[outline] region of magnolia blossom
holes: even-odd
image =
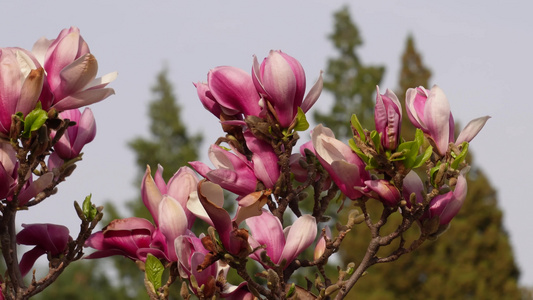
[[[439,87],[435,85],[429,90],[422,87],[408,89],[406,95],[406,107],[409,119],[414,126],[421,129],[432,138],[440,155],[444,155],[447,151],[449,143],[453,143],[455,139],[454,136],[455,125],[448,101],[444,93]],[[486,122],[490,117],[486,116],[471,120],[460,134],[454,144],[460,144],[464,142],[470,142],[484,126]]]
[[[93,140],[96,134],[96,123],[92,112],[90,108],[85,108],[82,114],[78,109],[67,110],[60,113],[59,116],[65,120],[67,119],[76,123],[75,125],[69,127],[54,146],[55,153],[64,160],[68,160],[77,157],[81,152],[82,148]],[[52,139],[55,135],[54,130],[51,135]]]
[[[466,198],[467,192],[467,181],[465,175],[469,168],[464,168],[460,173],[455,186],[453,190],[437,196],[432,199],[429,205],[429,214],[428,218],[431,218],[438,215],[441,226],[449,223],[457,214],[460,210]]]
[[[209,168],[205,163],[198,161],[188,163],[199,173],[199,174],[229,191],[239,195],[244,196],[253,192],[256,190],[257,180],[252,164],[246,157],[237,151],[230,152],[217,145],[212,145],[209,149],[208,155],[215,168],[213,169]],[[263,173],[264,175],[268,176],[267,174]]]
[[[30,52],[19,48],[0,48],[0,136],[8,136],[11,128],[12,116],[18,112],[21,112],[25,116],[34,109],[41,93],[44,77],[44,71]]]
[[[266,188],[273,188],[277,181],[280,175],[280,167],[278,163],[279,158],[270,144],[256,138],[250,131],[243,132],[247,147],[252,153],[252,168],[257,179],[258,179],[264,184]]]
[[[373,198],[380,200],[384,204],[388,206],[393,206],[397,205],[401,198],[399,190],[390,182],[386,180],[381,179],[377,180],[369,180],[365,181],[365,188],[362,189],[363,193]]]
[[[323,83],[321,75],[304,100],[306,84],[306,80],[304,71],[300,63],[292,57],[280,51],[271,50],[267,58],[266,57],[260,66],[255,55],[252,69],[254,85],[261,96],[272,105],[275,111],[277,119],[282,127],[289,127],[297,113],[298,106],[306,113],[317,100],[322,90]]]
[[[378,86],[377,91],[375,110],[374,114],[376,131],[381,134],[381,143],[384,148],[390,150],[396,149],[400,141],[400,136],[402,117],[402,107],[396,95],[388,89],[386,90],[385,94],[381,95]]]
[[[363,193],[358,189],[365,186],[365,181],[370,180],[370,175],[365,169],[365,163],[353,152],[349,146],[336,139],[331,129],[325,127],[320,124],[313,131],[311,135],[312,140],[315,151],[320,162],[324,168],[329,174],[334,182],[345,195],[352,200],[361,197]]]
[[[105,88],[109,83],[116,79],[117,73],[110,73],[99,78],[95,78],[99,67],[96,59],[90,52],[88,45],[81,36],[79,29],[75,27],[70,28],[62,30],[56,39],[50,40],[43,37],[34,44],[32,51],[46,72],[47,80],[41,99],[43,105],[43,109],[47,110],[52,107],[60,111],[82,107],[102,100],[113,94],[114,90],[110,88]]]
[[[316,237],[317,233],[316,219],[310,215],[304,215],[298,218],[293,224],[284,230],[279,219],[263,208],[262,214],[257,216],[246,219],[246,223],[250,229],[251,235],[248,240],[251,247],[256,248],[262,245],[266,246],[265,250],[273,263],[278,265],[285,261],[285,267],[289,265],[298,255],[312,244]],[[260,255],[261,248],[251,255],[252,259],[262,262]]]
[[[212,112],[216,117],[220,118],[220,113],[223,112],[230,116],[242,114],[246,116],[250,115],[259,116],[261,109],[259,102],[260,97],[256,91],[250,74],[241,69],[228,66],[220,66],[209,71],[207,83],[197,83],[196,86],[199,97],[205,108]]]
[[[17,244],[30,245],[34,245],[35,247],[23,255],[20,264],[20,269],[22,276],[25,276],[31,269],[38,258],[44,254],[48,254],[51,257],[55,257],[63,254],[67,249],[68,242],[72,239],[69,235],[69,231],[67,227],[61,225],[49,224],[22,224],[23,229],[17,234],[16,238]]]
[[[86,242],[86,246],[100,250],[88,256],[88,258],[96,258],[114,255],[122,255],[135,260],[145,260],[148,252],[159,258],[163,258],[169,261],[177,261],[174,239],[180,236],[189,233],[193,223],[188,221],[188,210],[186,206],[190,196],[195,193],[197,179],[191,170],[185,167],[181,168],[166,184],[162,177],[163,168],[159,167],[156,173],[156,182],[151,175],[151,171],[148,165],[141,188],[143,202],[150,212],[154,220],[155,226],[149,221],[141,218],[130,218],[113,221],[103,230],[92,235]]]
[[[100,258],[115,255],[121,255],[131,259],[145,261],[148,253],[160,258],[165,258],[164,254],[161,249],[157,249],[151,246],[152,242],[152,237],[155,232],[155,226],[147,220],[142,218],[132,217],[130,218],[114,220],[101,231],[95,233],[86,241],[85,246],[96,249],[97,251],[84,258],[91,259]]]
[[[191,198],[187,205],[188,209],[198,217],[206,222],[215,228],[225,249],[231,254],[238,255],[249,250],[248,239],[246,230],[238,228],[239,224],[246,219],[261,214],[261,207],[266,204],[267,197],[271,193],[262,191],[252,193],[244,197],[239,201],[239,205],[235,215],[232,219],[228,213],[222,206],[224,202],[224,194],[222,189],[219,185],[206,181],[201,181],[198,186],[198,194],[191,194]]]

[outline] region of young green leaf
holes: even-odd
[[[295,131],[304,131],[308,129],[309,128],[309,124],[307,120],[306,119],[305,113],[303,111],[299,106],[296,118],[296,125],[294,128]]]
[[[357,132],[359,136],[360,139],[364,142],[366,142],[366,137],[365,137],[363,128],[355,114],[353,114],[351,118],[351,122],[352,126]]]
[[[459,166],[465,159],[468,152],[468,148],[469,144],[468,142],[463,142],[462,145],[462,150],[460,154],[456,156],[454,160],[451,165],[451,166],[453,169],[457,169]]]
[[[88,221],[92,221],[95,217],[97,213],[97,209],[96,208],[91,202],[91,200],[92,194],[91,194],[87,196],[86,197],[84,201],[82,206],[83,208],[83,212],[85,216]]]
[[[145,268],[146,278],[147,278],[149,282],[151,282],[154,287],[156,291],[161,287],[162,283],[162,276],[164,271],[164,267],[160,260],[151,254],[148,254],[147,259],[146,257]]]
[[[28,138],[31,136],[31,132],[37,130],[45,123],[48,118],[48,113],[45,111],[41,109],[41,107],[40,102],[39,102],[36,108],[27,115],[24,121],[24,126],[23,137]]]
[[[416,159],[412,167],[414,169],[421,167],[430,157],[433,151],[432,148],[432,146],[429,146],[424,153],[416,157]]]

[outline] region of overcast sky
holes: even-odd
[[[298,59],[306,71],[308,87],[316,80],[320,70],[325,68],[327,58],[336,55],[326,36],[333,28],[332,14],[344,5],[344,1],[265,1],[261,3],[245,1],[124,1],[88,1],[82,5],[69,1],[12,1],[3,4],[0,22],[0,47],[18,46],[30,49],[35,41],[42,36],[54,39],[62,28],[77,26],[98,60],[101,75],[117,70],[120,76],[112,85],[117,94],[91,107],[97,120],[98,132],[95,141],[84,149],[84,159],[68,182],[60,185],[60,192],[44,204],[46,212],[20,212],[19,222],[65,222],[74,234],[79,230],[71,202],[93,192],[93,201],[100,204],[109,199],[120,204],[139,195],[139,189],[132,185],[136,172],[133,153],[125,145],[138,135],[147,136],[148,129],[147,107],[156,75],[166,63],[182,109],[182,116],[191,133],[202,132],[205,137],[202,153],[204,157],[208,146],[221,134],[216,120],[204,110],[197,98],[192,82],[205,81],[208,70],[219,65],[232,65],[250,71],[253,53],[262,59],[270,49],[280,49]],[[463,124],[476,117],[489,115],[493,117],[471,144],[475,159],[474,164],[483,168],[498,191],[499,205],[504,212],[504,220],[522,273],[521,283],[533,286],[533,246],[531,218],[533,202],[528,192],[531,164],[527,159],[533,150],[530,95],[533,45],[532,38],[533,20],[530,15],[533,5],[526,1],[418,1],[369,1],[349,5],[352,15],[363,37],[364,45],[359,54],[364,63],[386,65],[386,73],[381,89],[397,87],[400,58],[407,34],[412,33],[425,62],[433,72],[432,82],[440,85],[449,99],[455,119]],[[325,93],[317,107],[327,108],[332,98]]]

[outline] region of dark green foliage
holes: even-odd
[[[126,286],[116,287],[110,279],[109,274],[105,274],[106,267],[103,262],[91,261],[83,261],[71,263],[59,279],[41,293],[31,299],[77,300],[84,300],[88,299],[95,300],[105,300],[109,299],[120,300],[125,300],[134,299],[127,296],[129,294]]]
[[[362,39],[356,26],[351,20],[348,8],[344,8],[334,14],[335,25],[334,31],[329,37],[339,53],[338,57],[329,59],[324,81],[324,89],[334,94],[334,102],[330,113],[324,113],[316,112],[314,116],[316,122],[325,124],[332,129],[338,139],[350,138],[351,133],[349,124],[350,116],[356,112],[362,125],[367,128],[373,128],[373,107],[375,90],[382,78],[385,68],[381,66],[369,66],[363,65],[357,55],[356,50],[362,43]]]

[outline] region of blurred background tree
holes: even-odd
[[[359,31],[351,19],[348,8],[344,8],[334,13],[334,32],[328,36],[338,53],[338,57],[328,59],[328,62],[324,76],[324,90],[333,94],[334,98],[331,111],[327,113],[315,112],[314,117],[316,123],[323,123],[332,129],[338,139],[351,138],[351,131],[349,124],[352,113],[357,111],[358,117],[362,125],[367,128],[373,127],[374,105],[374,96],[376,87],[381,81],[385,70],[384,66],[365,66],[359,58],[356,51],[363,43]]]
[[[451,223],[450,229],[435,242],[428,241],[413,253],[403,256],[396,262],[372,266],[348,296],[352,299],[520,299],[523,294],[518,285],[519,271],[515,263],[512,250],[507,233],[503,227],[501,210],[497,206],[496,192],[479,167],[474,167],[470,172],[468,178],[468,195],[462,210]],[[331,127],[341,140],[350,137],[349,125],[347,121],[354,112],[366,128],[373,129],[373,110],[376,92],[375,87],[380,82],[384,67],[362,67],[354,48],[363,44],[356,26],[350,18],[349,11],[346,7],[335,13],[335,30],[329,37],[340,54],[337,58],[330,59],[327,66],[325,90],[333,94],[335,100],[331,113],[327,115],[316,114],[316,121]],[[402,64],[399,79],[399,90],[395,92],[403,104],[407,88],[420,86],[429,87],[431,72],[423,63],[420,53],[416,50],[413,37],[408,35],[405,50],[402,56]],[[371,237],[363,224],[356,228],[344,242],[340,252],[341,265],[344,266],[350,262],[360,262]],[[404,107],[404,118],[402,126],[402,136],[409,138],[414,137],[414,127],[409,123]],[[381,202],[370,203],[370,212],[375,214],[381,211]],[[418,233],[416,229],[407,232],[406,239],[414,239]],[[392,250],[397,245],[392,245],[380,251],[381,255]],[[400,222],[393,219],[390,223]]]

